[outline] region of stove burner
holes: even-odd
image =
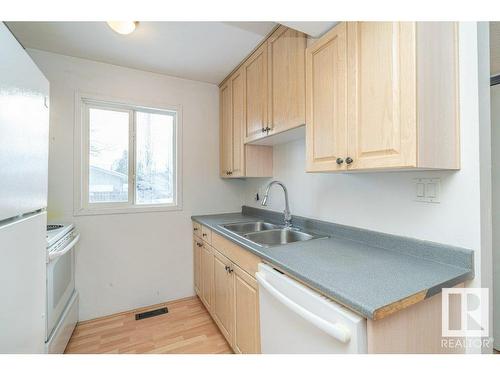
[[[51,225],[47,225],[47,231],[50,231],[59,229],[63,227],[63,225],[57,224],[53,224]]]

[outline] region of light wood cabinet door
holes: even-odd
[[[204,243],[201,249],[201,287],[201,298],[207,308],[210,312],[213,310],[212,305],[214,285],[214,256],[213,251],[208,244]]]
[[[227,341],[232,344],[233,337],[234,285],[233,267],[229,260],[217,251],[214,251],[214,290],[213,311],[214,317]]]
[[[246,101],[246,122],[245,141],[249,141],[257,139],[267,135],[264,130],[267,126],[267,108],[268,104],[267,93],[268,89],[267,85],[268,79],[267,71],[268,67],[267,48],[267,43],[263,43],[249,58],[244,64]]]
[[[268,50],[268,99],[269,103],[268,112],[269,119],[268,124],[271,129],[269,134],[276,133],[306,124],[305,123],[305,53],[307,41],[305,34],[283,26],[280,26],[269,38],[267,42]]]
[[[246,107],[245,102],[245,86],[244,69],[242,67],[230,77],[231,92],[232,118],[231,117],[232,129],[232,147],[230,177],[241,177],[245,175],[244,164],[245,160],[244,149],[244,140],[245,118]]]
[[[194,288],[197,295],[200,295],[201,287],[200,289],[201,283],[200,277],[201,273],[201,253],[202,241],[199,240],[195,238],[193,240],[193,255],[194,277]]]
[[[347,169],[403,168],[416,167],[416,86],[415,43],[415,23],[409,22],[348,22],[347,36],[349,97],[348,108],[348,155],[352,160]]]
[[[260,353],[260,335],[259,312],[259,305],[258,286],[256,280],[238,267],[234,265],[234,320],[235,324],[234,335],[234,348],[237,353]]]
[[[346,23],[341,23],[306,50],[306,148],[307,170],[312,172],[346,170],[345,160],[347,151],[347,31]]]
[[[232,129],[232,114],[231,89],[230,80],[220,87],[220,173],[221,177],[228,177],[229,173],[232,169],[233,138]]]

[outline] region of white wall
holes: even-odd
[[[489,145],[489,117],[482,117],[485,111],[489,113],[489,97],[484,95],[484,88],[488,89],[489,65],[484,67],[484,61],[489,59],[487,35],[481,33],[485,25],[474,23],[461,23],[459,38],[460,42],[461,144],[461,170],[455,172],[447,171],[333,174],[305,173],[305,141],[301,140],[274,147],[274,176],[288,186],[291,210],[293,214],[399,235],[469,248],[475,251],[475,279],[468,284],[472,287],[491,287],[491,223],[489,207],[491,197],[489,168],[490,162]],[[415,185],[413,180],[417,177],[441,177],[441,204],[415,202]],[[258,189],[262,195],[263,187],[269,180],[260,179],[247,183],[245,199],[247,205],[261,207],[253,198]],[[276,186],[270,195],[269,208],[273,210],[284,210],[283,192]],[[479,101],[480,94],[485,103]]]
[[[494,323],[495,348],[500,351],[500,85],[496,85],[491,88],[491,104],[492,144],[492,175],[493,197],[493,247],[494,251],[493,256],[494,280]]]
[[[74,222],[83,236],[77,254],[77,288],[80,293],[80,319],[84,320],[156,303],[193,295],[191,227],[190,216],[197,213],[214,213],[240,210],[242,181],[223,181],[218,176],[218,88],[214,85],[175,78],[30,49],[29,53],[50,81],[51,87],[50,152],[49,171],[49,219]],[[113,97],[157,103],[181,104],[183,112],[183,210],[176,212],[136,213],[130,214],[86,216],[73,217],[73,149],[74,105],[76,90]]]

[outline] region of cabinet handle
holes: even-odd
[[[208,235],[206,233],[202,233],[202,236],[205,237]]]
[[[337,164],[339,165],[343,164],[344,160],[341,158],[337,158],[336,161]]]
[[[193,228],[194,231],[198,231],[198,228]]]
[[[196,243],[198,247],[202,247],[202,244],[198,242]]]
[[[233,172],[229,171],[227,173],[228,175],[232,175]]]
[[[346,163],[349,164],[350,164],[354,161],[353,160],[351,157],[347,157],[346,159]]]

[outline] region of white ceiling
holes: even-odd
[[[500,22],[490,22],[490,69],[491,75],[496,75],[500,74]]]
[[[339,23],[338,21],[323,22],[315,21],[310,21],[290,22],[286,21],[282,22],[279,23],[286,26],[302,32],[314,38],[319,38],[325,33]]]
[[[240,63],[243,58],[259,44],[276,24],[272,22],[139,22],[136,31],[129,35],[120,35],[111,30],[105,22],[7,22],[7,25],[25,48],[31,48],[118,65],[148,71],[217,84]]]
[[[263,39],[276,24],[272,22],[140,22],[135,32],[126,36],[117,34],[110,29],[105,22],[7,22],[8,26],[25,48],[31,48],[118,65],[148,71],[217,84],[238,65],[241,60]],[[490,38],[491,54],[490,69],[492,75],[500,74],[500,22],[490,22]],[[336,22],[282,22],[289,26],[305,32],[311,35],[321,34]]]

